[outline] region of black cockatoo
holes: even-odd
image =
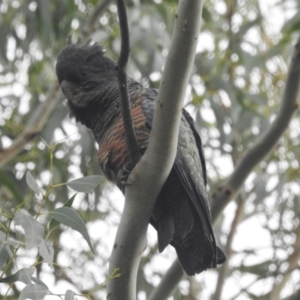
[[[196,127],[190,115],[183,108],[179,134],[176,158],[172,169],[156,201],[152,216],[149,221],[157,231],[159,251],[163,251],[168,244],[172,245],[176,250],[180,262],[185,272],[189,275],[193,275],[209,268],[215,268],[217,264],[222,264],[226,260],[224,254],[217,246],[212,228],[209,204],[206,188],[206,170],[200,137]],[[101,168],[106,177],[113,182],[124,192],[124,177],[128,176],[128,157],[121,109],[116,66],[115,62],[104,56],[103,49],[97,44],[83,44],[79,41],[75,44],[70,42],[59,54],[57,61],[56,72],[60,86],[67,100],[70,113],[80,122],[91,130],[99,146],[98,159]],[[128,86],[133,120],[140,152],[144,153],[148,143],[151,129],[157,92],[153,89],[145,88],[139,83],[128,77]]]

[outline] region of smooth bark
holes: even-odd
[[[114,299],[131,300],[136,299],[136,279],[139,262],[146,245],[146,232],[155,201],[173,165],[176,153],[179,127],[183,102],[187,85],[194,59],[198,39],[203,1],[197,0],[192,1],[180,0],[178,11],[175,16],[176,20],[169,52],[163,75],[156,105],[152,131],[148,147],[144,155],[131,173],[125,193],[125,205],[112,252],[109,273],[118,268],[122,276],[108,282],[107,299]]]

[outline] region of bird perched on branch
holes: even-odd
[[[168,244],[172,245],[176,250],[180,262],[185,272],[189,275],[193,275],[209,268],[215,268],[217,264],[222,264],[226,260],[224,254],[217,246],[212,228],[209,204],[206,188],[206,170],[200,137],[196,127],[190,115],[183,108],[179,133],[176,158],[171,171],[156,201],[150,222],[157,231],[159,251],[162,252]],[[59,54],[56,67],[56,72],[60,86],[67,99],[70,114],[92,131],[99,147],[98,158],[101,169],[107,178],[112,181],[124,192],[125,188],[124,183],[131,170],[127,170],[129,161],[125,139],[116,66],[115,62],[104,56],[103,49],[97,44],[82,44],[79,40],[75,45],[69,40],[68,44]],[[157,90],[145,88],[133,79],[128,78],[128,86],[132,115],[138,144],[141,154],[145,152],[149,140],[157,95]]]

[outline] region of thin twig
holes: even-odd
[[[233,241],[237,228],[238,224],[239,224],[243,214],[245,200],[240,194],[238,204],[235,214],[234,218],[231,224],[229,233],[227,238],[226,249],[226,261],[222,266],[220,269],[215,292],[213,298],[213,300],[220,300],[221,298],[222,293],[224,285],[224,282],[226,278],[228,270],[230,258],[232,254],[232,245]]]
[[[131,114],[130,102],[128,90],[128,85],[127,81],[126,68],[129,56],[130,50],[129,32],[128,25],[126,9],[125,5],[124,0],[117,0],[117,5],[121,36],[121,50],[120,55],[118,61],[118,74],[119,88],[121,99],[121,105],[123,117],[128,155],[129,155],[130,163],[131,167],[134,167],[139,160],[141,156],[136,138],[136,136]]]

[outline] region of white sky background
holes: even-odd
[[[239,251],[250,248],[262,249],[259,253],[262,257],[255,256],[249,257],[246,263],[251,264],[261,261],[271,256],[271,239],[268,231],[262,228],[265,221],[264,216],[259,216],[242,223],[238,228],[233,244],[233,249]],[[290,10],[285,16],[280,8],[276,6],[277,0],[261,0],[260,4],[262,12],[267,19],[266,29],[275,36],[280,34],[280,28],[284,24],[285,20],[290,18],[295,12]],[[115,237],[117,219],[118,215],[112,215],[110,219],[106,223],[100,220],[88,225],[89,231],[92,239],[105,239],[105,248],[96,250],[109,254]],[[222,299],[228,299],[237,293],[240,286],[246,286],[254,280],[253,275],[245,276],[241,282],[238,272],[228,280],[224,289]],[[168,267],[176,256],[173,248],[169,246],[167,250],[162,254],[156,256],[153,260],[152,269],[166,271]],[[75,249],[80,244],[83,248],[87,248],[86,243],[79,234],[69,230],[60,239],[62,244],[66,247],[73,246]],[[202,281],[203,279],[208,294],[201,299],[203,300],[208,299],[209,293],[213,293],[216,282],[216,275],[214,271],[209,271],[195,276],[196,280]],[[107,197],[110,201],[105,198],[100,205],[107,206],[113,206],[121,213],[124,197],[118,189],[114,189]],[[55,285],[52,276],[47,275],[46,271],[44,280],[52,291],[56,293],[64,293],[68,287],[65,281]],[[225,231],[228,232],[236,207],[235,203],[230,203],[224,211],[225,219]],[[206,34],[201,34],[200,37],[198,50],[206,49],[211,51],[213,46],[211,37]],[[222,175],[225,177],[232,172],[232,166],[227,158],[217,157],[218,165],[223,165]],[[273,282],[262,282],[254,286],[254,289],[263,292],[268,290]],[[152,245],[156,243],[156,231],[149,225],[148,243]],[[202,109],[201,113],[205,113],[206,118],[213,118],[213,113],[208,106]],[[235,255],[231,262],[231,266],[239,265],[242,258]],[[22,85],[18,84],[14,88],[17,95],[21,95],[24,91]],[[225,8],[222,3],[216,1],[217,10],[222,14]],[[68,257],[60,257],[60,263],[67,265]],[[19,109],[26,111],[28,108],[26,97],[24,97],[24,106]],[[255,31],[250,31],[250,38],[256,41],[256,36]],[[153,270],[146,268],[145,273],[152,277]],[[74,133],[74,126],[66,128],[70,134]],[[74,203],[74,208],[80,205],[80,196]],[[8,140],[4,140],[4,146],[6,147],[12,142]],[[57,299],[57,297],[51,296],[46,296],[47,300]],[[249,299],[244,296],[238,296],[237,300]],[[158,284],[158,278],[154,276],[152,281]],[[286,291],[287,295],[292,292],[287,285]],[[55,138],[59,140],[62,136],[58,132]],[[93,270],[94,275],[99,277],[97,270]],[[146,299],[141,294],[139,300]],[[106,280],[100,277],[99,282]],[[6,92],[1,90],[0,95]],[[285,5],[289,5],[289,1],[287,1]],[[75,288],[69,286],[70,290]],[[300,281],[298,277],[294,279]],[[92,263],[90,268],[93,269]],[[82,175],[78,174],[78,178]]]

